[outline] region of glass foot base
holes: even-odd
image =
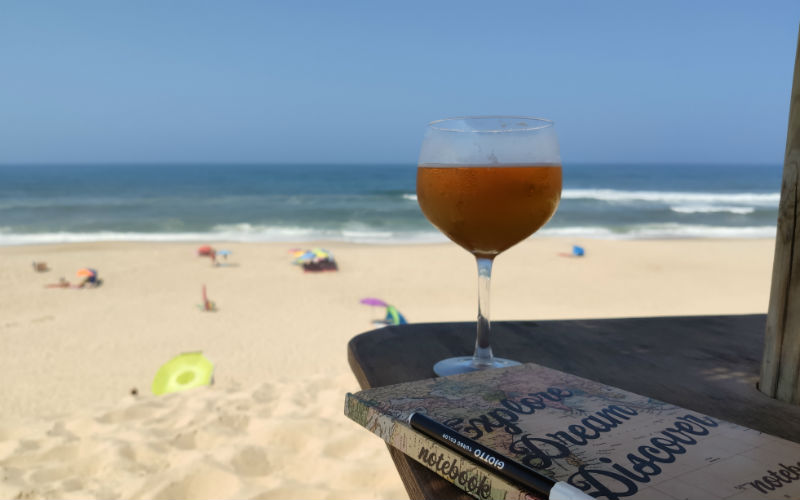
[[[494,357],[490,364],[476,363],[472,356],[464,356],[445,359],[436,363],[433,368],[436,375],[441,376],[445,376],[487,369],[501,368],[520,365],[521,363],[516,361]]]

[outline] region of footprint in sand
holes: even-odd
[[[59,489],[65,492],[70,492],[79,490],[84,488],[84,484],[82,480],[78,478],[70,478],[62,481],[61,486]]]
[[[88,446],[83,446],[79,443],[75,441],[58,445],[41,454],[41,458],[47,461],[66,462],[72,461],[78,459],[88,450]]]
[[[184,432],[177,434],[171,443],[174,447],[183,450],[192,450],[197,448],[196,438],[197,430],[192,431]]]
[[[38,498],[42,497],[36,489],[31,489],[27,490],[22,490],[15,496],[15,500],[25,500]]]
[[[257,409],[254,413],[259,418],[268,418],[272,416],[274,412],[274,406],[272,403],[277,399],[277,391],[273,385],[265,383],[253,392],[251,396],[252,401],[257,404]]]
[[[213,429],[198,428],[196,429],[186,430],[177,434],[170,442],[173,447],[182,450],[193,450],[206,451],[213,450],[222,444],[230,441],[230,436]]]
[[[344,459],[349,460],[362,460],[372,458],[379,458],[385,451],[385,447],[381,446],[370,446],[374,443],[368,442],[362,442],[361,433],[339,432],[328,440],[321,451],[323,456],[338,460]]]
[[[146,443],[130,443],[122,442],[116,444],[116,453],[118,457],[115,461],[121,462],[126,464],[128,469],[142,471],[150,474],[167,469],[170,463],[163,452],[159,452],[152,446]]]
[[[265,449],[261,447],[253,446],[248,446],[238,451],[231,461],[231,466],[238,475],[249,476],[264,476],[269,474],[271,469]]]
[[[253,392],[252,397],[253,400],[259,403],[267,403],[273,401],[276,397],[276,390],[274,386],[270,384],[265,383]]]
[[[255,499],[260,499],[264,498],[271,499],[300,498],[327,498],[328,489],[317,488],[308,485],[295,483],[291,483],[273,489],[261,492],[250,498]],[[332,498],[353,498],[353,494],[340,497],[329,497]]]
[[[30,476],[30,482],[39,484],[46,483],[50,483],[64,480],[74,475],[69,467],[51,467],[49,468],[45,468],[34,471]]]
[[[253,406],[253,401],[249,397],[247,398],[231,399],[228,403],[227,401],[228,406],[232,408],[237,411],[246,412],[251,410]]]
[[[17,483],[21,482],[23,477],[25,473],[24,469],[16,467],[10,467],[5,463],[3,463],[3,482],[12,483]]]
[[[18,453],[29,451],[34,451],[39,449],[40,445],[37,441],[31,440],[21,440],[18,444],[16,451]]]
[[[160,401],[152,400],[150,401],[139,401],[127,407],[110,411],[97,418],[96,421],[105,424],[111,424],[134,420],[155,419],[171,411]]]
[[[47,431],[47,435],[53,437],[58,437],[63,438],[70,441],[78,439],[76,435],[66,428],[66,424],[62,421],[57,421],[50,430]]]
[[[227,429],[239,433],[246,431],[250,421],[250,417],[244,414],[230,413],[225,412],[220,414],[218,417],[218,423],[225,427]]]
[[[37,317],[30,320],[30,323],[40,323],[50,321],[54,321],[55,317],[51,315],[47,315],[45,316]]]
[[[166,487],[152,495],[146,495],[154,498],[223,498],[236,497],[238,492],[241,488],[241,481],[237,476],[212,465],[203,464],[198,467],[193,467],[193,471],[180,480],[172,482]]]

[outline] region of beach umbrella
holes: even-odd
[[[183,353],[175,357],[160,367],[154,378],[151,389],[156,396],[211,384],[213,380],[214,364],[199,351]]]
[[[301,264],[313,261],[316,257],[316,254],[312,251],[309,250],[304,252],[295,258],[294,263],[297,264]]]
[[[407,324],[406,318],[393,306],[378,298],[367,297],[360,300],[360,303],[371,306],[386,307],[386,315],[384,319],[374,321],[372,323],[392,325]]]
[[[214,251],[213,248],[209,245],[202,245],[204,246],[200,246],[197,250],[197,255],[200,256],[205,256],[209,255]]]
[[[307,250],[299,249],[295,249],[297,248],[289,250],[289,253],[292,254],[294,264],[300,264],[299,258],[305,254]]]
[[[387,304],[387,311],[386,316],[384,320],[386,324],[394,325],[407,324],[407,321],[403,315],[393,306]]]
[[[218,252],[217,250],[217,255],[223,256],[226,257],[232,253],[232,251],[228,250],[219,250]]]
[[[319,248],[316,248],[311,250],[315,257],[321,259],[332,258],[331,254],[327,250]]]
[[[389,305],[380,299],[368,297],[369,298],[364,298],[360,300],[360,303],[363,304],[372,306],[376,306],[385,307]]]
[[[89,268],[81,268],[75,273],[79,277],[94,277],[97,275],[97,271],[93,269]]]
[[[575,245],[572,248],[573,255],[580,257],[584,256],[585,254],[584,248],[581,247],[581,246]]]

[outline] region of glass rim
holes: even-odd
[[[517,115],[474,115],[470,116],[463,116],[447,118],[432,121],[427,124],[429,128],[439,131],[465,133],[511,133],[518,132],[535,131],[553,127],[555,122],[551,120],[543,118]],[[458,120],[482,120],[485,119],[501,119],[524,120],[539,122],[541,125],[529,127],[500,129],[468,130],[452,128],[445,128],[436,125],[446,122],[450,122]]]

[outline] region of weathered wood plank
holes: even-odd
[[[765,315],[736,315],[729,316],[674,317],[532,322],[494,322],[493,327],[493,349],[497,355],[540,364],[675,404],[800,443],[800,407],[767,397],[756,388],[761,363]],[[381,328],[355,337],[348,344],[348,360],[363,389],[435,376],[431,365],[444,357],[471,353],[475,334],[475,323],[433,323]],[[393,456],[411,498],[466,498],[462,492],[396,451]]]
[[[800,41],[799,37],[794,70],[779,211],[778,222],[769,307],[765,331],[764,350],[759,387],[766,395],[800,405],[800,225],[800,206],[798,202],[798,186],[800,163]]]

